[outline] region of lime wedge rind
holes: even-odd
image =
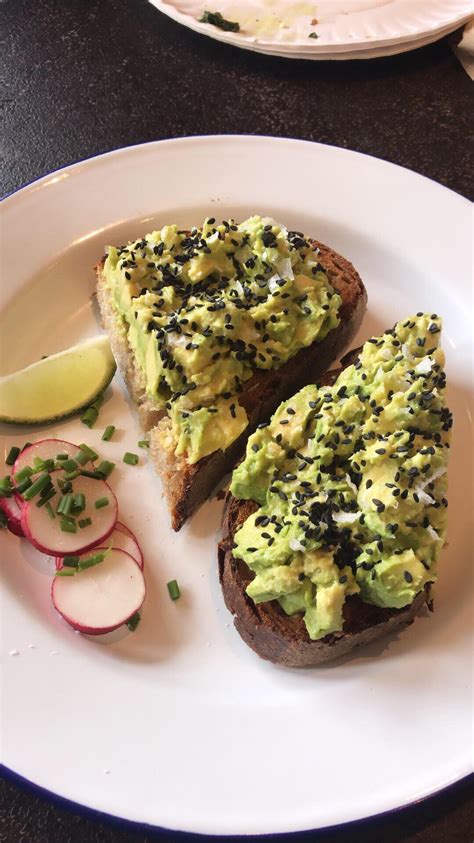
[[[116,366],[107,336],[100,335],[37,362],[17,372],[0,378],[0,421],[5,423],[24,424],[42,424],[70,416],[80,411],[106,389],[115,374]]]

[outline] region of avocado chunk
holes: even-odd
[[[191,464],[214,450],[227,448],[242,432],[244,412],[239,403],[239,394],[256,369],[278,369],[301,349],[324,337],[338,325],[341,299],[331,286],[315,249],[300,232],[290,232],[272,219],[253,216],[237,225],[232,219],[218,224],[213,218],[206,219],[201,228],[184,231],[171,224],[119,248],[109,247],[103,273],[118,318],[125,327],[129,343],[144,380],[148,400],[171,415],[175,454],[184,454]],[[217,408],[221,420],[221,401],[228,401],[236,405],[236,417],[231,424],[210,424],[205,411]]]
[[[447,466],[452,418],[445,402],[444,354],[439,346],[441,323],[439,316],[419,313],[365,343],[357,361],[342,371],[332,386],[308,386],[280,406],[269,423],[249,437],[245,459],[234,472],[230,489],[236,498],[256,500],[260,507],[235,534],[234,556],[245,561],[255,576],[246,590],[255,602],[277,600],[287,614],[302,613],[309,637],[314,640],[342,630],[345,598],[356,593],[366,602],[385,608],[401,608],[410,604],[423,588],[436,579],[436,565],[446,537],[447,507]]]

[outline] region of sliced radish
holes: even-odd
[[[7,528],[13,533],[19,537],[23,537],[24,534],[21,525],[21,509],[14,496],[8,498],[0,497],[0,509],[4,512],[7,517]]]
[[[117,521],[113,530],[107,538],[105,543],[102,539],[100,543],[106,547],[123,550],[130,554],[143,570],[144,562],[142,552],[132,532],[126,527],[124,532],[124,525]],[[62,557],[57,556],[55,560],[56,568],[59,569],[62,565]],[[100,548],[95,546],[89,550],[88,553],[99,549]]]
[[[142,552],[135,535],[128,527],[121,522],[117,521],[113,533],[113,542],[112,546],[125,550],[127,552],[135,559],[142,569],[144,568],[144,561]],[[110,542],[110,536],[108,540]]]
[[[101,563],[72,576],[54,577],[51,592],[53,603],[56,609],[73,628],[84,633],[93,634],[102,634],[112,631],[128,621],[142,606],[146,593],[146,586],[142,571],[137,563],[127,552],[113,548]]]
[[[28,466],[33,468],[35,459],[39,459],[43,460],[50,459],[54,459],[58,453],[67,453],[69,457],[74,457],[80,448],[73,443],[60,439],[51,438],[40,440],[26,447],[18,456],[12,468],[12,478],[24,468]],[[21,495],[15,495],[18,504],[22,509],[24,503]]]
[[[12,469],[12,476],[16,474],[22,469],[28,466],[33,467],[35,459],[39,459],[43,460],[55,458],[58,453],[67,453],[69,457],[73,457],[79,449],[77,445],[65,440],[51,438],[40,440],[28,446],[20,453],[15,462]]]
[[[118,507],[116,498],[109,485],[103,480],[79,476],[73,482],[73,494],[83,493],[85,497],[86,507],[79,517],[81,519],[91,518],[92,524],[82,529],[78,528],[76,533],[63,532],[60,527],[61,517],[51,518],[45,507],[37,507],[35,499],[24,504],[21,515],[21,526],[25,535],[37,549],[49,555],[56,556],[82,553],[105,540],[113,530],[117,519]],[[108,498],[108,505],[99,509],[95,509],[95,502],[102,498]],[[52,472],[51,477],[54,481],[54,475],[58,472]]]

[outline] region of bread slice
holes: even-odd
[[[165,412],[156,409],[146,396],[144,378],[136,364],[128,343],[126,325],[113,306],[103,275],[104,258],[96,267],[97,281],[97,296],[104,326],[108,333],[114,355],[139,414],[140,423],[150,442],[150,455],[155,469],[161,478],[171,515],[173,529],[177,531],[211,493],[217,484],[233,467],[244,451],[247,439],[258,423],[269,418],[280,403],[304,385],[317,379],[346,349],[360,326],[367,302],[366,290],[358,273],[350,262],[322,243],[312,240],[312,245],[320,250],[318,258],[325,269],[331,284],[341,297],[340,323],[325,339],[301,350],[277,370],[257,370],[245,384],[239,400],[247,412],[249,425],[237,440],[225,451],[219,450],[190,465],[183,456],[175,456],[170,437],[170,421]]]
[[[427,605],[431,609],[430,585],[417,595],[411,604],[401,609],[381,608],[365,602],[357,595],[349,596],[346,600],[343,609],[344,622],[342,631],[330,634],[319,640],[310,640],[302,617],[298,615],[287,616],[276,600],[255,604],[245,591],[254,575],[244,561],[234,558],[232,552],[234,536],[249,516],[258,509],[258,504],[250,500],[238,500],[229,493],[226,499],[222,524],[222,535],[218,550],[219,574],[225,604],[234,617],[234,625],[242,638],[260,657],[275,663],[291,667],[310,667],[319,665],[348,654],[355,648],[374,641],[390,633],[398,632],[412,623],[418,613]],[[326,374],[318,383],[329,385],[333,383],[344,366],[350,365],[358,355],[357,350],[344,357],[342,367]]]

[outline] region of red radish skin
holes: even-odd
[[[76,533],[65,533],[60,530],[60,517],[51,520],[45,507],[37,508],[35,499],[24,504],[21,516],[21,527],[27,539],[40,551],[51,556],[63,556],[67,554],[81,554],[104,542],[114,529],[118,514],[118,506],[116,498],[110,486],[104,481],[80,476],[73,481],[74,494],[82,492],[86,499],[86,507],[80,518],[91,517],[93,524],[83,529],[78,529]],[[94,505],[95,501],[103,497],[108,497],[109,506],[96,510]],[[52,480],[56,472],[51,473]]]
[[[98,635],[110,632],[125,624],[141,607],[146,595],[146,585],[141,568],[131,555],[122,550],[112,549],[102,563],[69,577],[54,577],[51,590],[53,605],[64,620],[75,630],[92,635]]]
[[[125,527],[119,522],[117,522],[112,532],[107,538],[107,542],[101,541],[101,546],[95,546],[88,551],[89,553],[105,549],[109,547],[126,551],[131,555],[143,571],[144,566],[144,562],[142,553],[137,541],[132,532],[128,528],[122,529]],[[62,565],[62,557],[58,555],[55,559],[56,568],[59,569]],[[81,556],[85,554],[78,554]]]
[[[12,533],[21,538],[24,534],[21,525],[21,510],[14,496],[7,498],[0,498],[0,509],[3,511],[7,518],[7,527]]]
[[[58,453],[66,453],[72,458],[80,448],[76,445],[68,441],[60,439],[51,438],[39,440],[25,448],[18,456],[12,468],[11,474],[12,478],[22,469],[28,466],[33,467],[34,459],[37,458],[45,460],[46,459],[55,458]],[[22,508],[24,503],[23,498],[19,495],[15,495],[18,505]]]

